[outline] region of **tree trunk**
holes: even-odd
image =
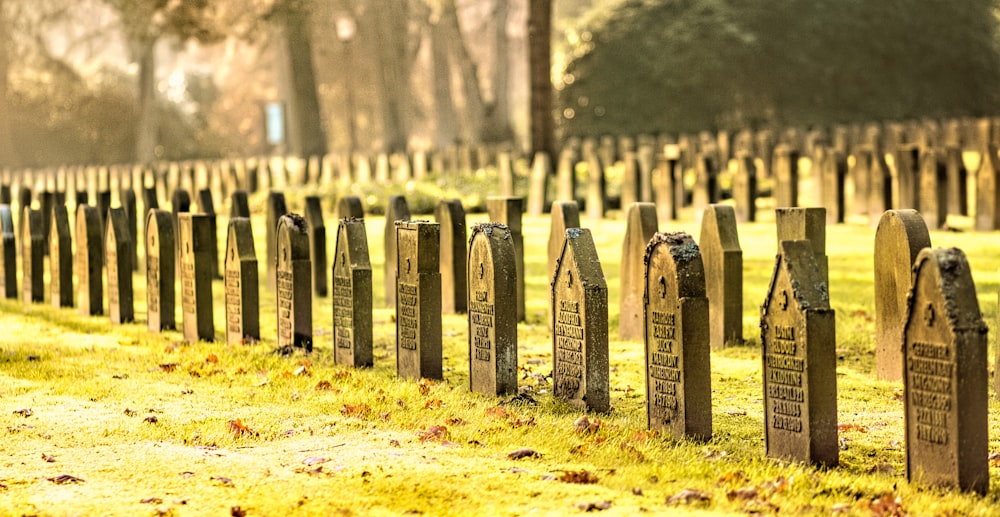
[[[142,41],[137,43],[136,48],[139,67],[139,99],[139,113],[136,130],[135,158],[138,163],[149,164],[155,160],[155,148],[157,144],[158,123],[156,119],[155,52],[156,38],[146,38]]]
[[[12,113],[8,95],[9,57],[9,47],[10,24],[4,9],[4,0],[0,0],[0,164],[10,165],[18,163],[13,147],[10,119]]]
[[[410,76],[411,62],[408,49],[408,7],[405,1],[396,0],[382,4],[377,8],[370,9],[373,24],[377,32],[376,55],[381,66],[376,66],[381,103],[383,140],[381,149],[388,153],[405,152],[408,144],[409,116]]]
[[[449,59],[449,37],[440,19],[431,25],[431,39],[433,70],[434,107],[437,117],[434,145],[440,149],[444,149],[453,144],[457,139],[459,130],[459,123],[455,108],[451,83],[451,69]]]
[[[485,119],[481,137],[484,142],[495,143],[507,142],[511,140],[513,135],[510,106],[509,61],[510,46],[507,31],[508,14],[510,9],[508,0],[496,0],[494,8],[495,38],[494,49],[493,98],[485,107]]]
[[[287,12],[284,34],[286,38],[290,70],[291,94],[288,107],[297,115],[291,118],[297,125],[298,146],[293,145],[293,153],[305,157],[325,155],[327,151],[327,143],[322,121],[313,60],[311,34],[309,23],[309,13],[300,5],[291,5]]]
[[[551,78],[551,30],[552,0],[529,0],[528,36],[529,40],[530,111],[530,118],[532,154],[539,152],[546,152],[550,158],[555,156],[554,118],[552,113],[553,97]]]
[[[463,124],[462,139],[464,143],[472,144],[479,142],[483,127],[485,110],[479,81],[475,64],[464,43],[456,10],[455,0],[445,0],[442,4],[441,24],[447,33],[445,37],[451,42],[451,52],[461,77],[465,107],[462,118]]]

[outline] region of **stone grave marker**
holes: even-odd
[[[911,481],[957,488],[984,494],[989,490],[988,441],[988,411],[987,328],[982,319],[968,262],[960,249],[924,249],[919,253],[914,266],[914,283],[908,300],[903,338],[907,478]]]
[[[636,153],[631,150],[623,154],[623,176],[621,185],[620,206],[627,209],[631,204],[640,201],[640,188],[639,165]]]
[[[138,257],[138,239],[137,206],[137,202],[135,192],[130,188],[121,188],[119,194],[119,200],[125,214],[126,219],[125,222],[131,248],[128,252],[131,256],[131,266],[133,271],[138,271],[139,264]]]
[[[735,202],[735,210],[737,222],[756,222],[757,175],[757,169],[753,159],[749,154],[741,153],[736,159],[737,169],[733,177],[732,195]]]
[[[156,185],[155,183],[151,186],[142,189],[143,199],[144,213],[146,213],[150,210],[159,208],[159,199]]]
[[[892,180],[889,167],[886,163],[884,155],[879,152],[874,152],[867,155],[868,160],[869,194],[867,212],[871,223],[876,224],[884,211],[892,206]]]
[[[260,340],[259,311],[259,293],[258,264],[250,219],[246,217],[231,217],[228,224],[227,240],[224,263],[224,275],[227,343],[231,345],[251,343]]]
[[[928,228],[938,229],[943,227],[946,223],[948,210],[948,199],[947,168],[943,157],[940,152],[932,148],[928,148],[920,155],[919,170],[919,201],[918,208]]]
[[[312,328],[312,267],[310,259],[310,247],[307,221],[302,216],[292,213],[282,215],[277,225],[276,253],[277,307],[278,348],[287,352],[301,347],[306,352],[311,352],[313,343]]]
[[[587,177],[585,208],[588,219],[596,221],[604,217],[608,202],[606,190],[606,180],[604,170],[604,162],[595,154],[591,154],[586,163]]]
[[[552,174],[552,168],[551,159],[548,152],[540,151],[535,153],[529,177],[528,208],[528,213],[533,216],[541,216],[546,210],[546,199],[548,191],[549,178]],[[513,196],[513,187],[510,193],[505,195]]]
[[[620,272],[619,339],[624,340],[637,340],[643,337],[643,295],[645,271],[643,260],[647,245],[658,229],[658,223],[656,206],[652,203],[633,203],[627,207],[625,235],[623,239]]]
[[[699,154],[695,160],[696,172],[696,179],[692,196],[692,203],[696,213],[701,213],[708,204],[718,203],[721,197],[721,193],[718,178],[719,172],[717,166],[711,157]]]
[[[285,199],[283,192],[275,191],[270,191],[268,197],[267,203],[266,226],[266,250],[267,272],[267,287],[273,292],[276,288],[276,277],[275,273],[276,259],[276,242],[277,226],[281,216],[285,215],[288,211]]]
[[[690,236],[682,233],[656,233],[650,240],[644,256],[644,325],[647,396],[647,424],[650,429],[664,431],[678,439],[688,437],[705,440],[712,437],[709,305],[705,290],[705,274],[698,246]]]
[[[678,166],[678,150],[675,144],[665,144],[662,153],[657,156],[658,165],[653,175],[655,201],[658,208],[658,218],[667,221],[677,220],[678,212],[684,203],[683,171]]]
[[[905,323],[907,295],[912,283],[913,265],[920,251],[931,245],[928,229],[920,213],[913,209],[887,210],[881,217],[875,234],[874,255],[874,267],[876,366],[877,376],[884,380],[900,381],[903,375],[902,348],[903,327]]]
[[[965,216],[969,214],[968,203],[968,172],[965,166],[962,154],[962,149],[956,146],[946,148],[945,161],[947,180],[948,213],[952,213]]]
[[[826,210],[826,223],[831,224],[843,223],[845,219],[845,185],[847,174],[847,162],[845,156],[839,150],[831,149],[826,149],[819,161],[822,181],[822,204]]]
[[[126,210],[120,207],[110,209],[108,216],[108,227],[105,232],[105,249],[109,314],[112,324],[120,324],[134,321],[134,311],[132,277],[132,251],[133,247],[129,233]]]
[[[44,249],[45,235],[43,231],[43,222],[40,210],[24,207],[22,218],[25,222],[21,237],[22,261],[22,277],[23,303],[39,303],[44,301]]]
[[[576,201],[576,183],[575,168],[578,157],[576,151],[571,148],[565,148],[560,153],[557,169],[556,201]]]
[[[146,277],[147,328],[154,332],[176,328],[175,313],[176,263],[177,254],[174,218],[171,213],[160,209],[155,208],[147,210],[144,228]]]
[[[10,205],[12,201],[12,196],[11,187],[9,183],[3,182],[5,183],[0,184],[0,205]]]
[[[51,227],[52,209],[56,202],[56,196],[54,191],[44,190],[39,193],[39,198],[40,214],[42,218],[41,229],[43,233],[43,240],[42,247],[44,256],[49,256],[49,243],[47,239]]]
[[[208,215],[187,213],[178,214],[177,233],[180,251],[180,262],[182,321],[183,334],[185,342],[214,341],[213,300],[211,283],[212,279],[211,269],[212,253],[210,247],[210,225]]]
[[[24,244],[18,241],[24,236],[24,225],[25,221],[23,216],[25,207],[30,207],[32,203],[32,192],[31,188],[25,185],[26,181],[23,177],[18,190],[18,200],[19,202],[17,212],[11,211],[17,215],[17,229],[15,241],[19,247]],[[16,293],[14,298],[17,298]]]
[[[364,219],[364,211],[361,199],[357,196],[343,196],[338,200],[337,207],[337,218],[338,220],[347,218]]]
[[[397,265],[398,269],[396,303],[396,333],[397,373],[399,377],[410,379],[439,379],[443,378],[442,367],[441,283],[439,263],[440,228],[438,224],[424,221],[400,221],[395,222],[397,233]]]
[[[342,218],[338,225],[337,238],[332,272],[333,280],[333,317],[334,359],[336,363],[360,367],[373,367],[373,330],[372,273],[368,249],[366,229],[364,219],[360,218]]]
[[[384,236],[384,243],[385,261],[384,265],[385,277],[385,290],[386,306],[396,307],[397,249],[397,232],[394,221],[410,221],[410,211],[404,196],[390,196],[386,205]]]
[[[74,303],[73,282],[73,254],[67,209],[65,204],[56,204],[53,208],[52,224],[49,235],[50,249],[50,297],[53,307],[73,307]]]
[[[980,231],[989,231],[1000,229],[1000,163],[998,163],[998,150],[996,145],[990,144],[982,154],[979,168],[976,175],[976,199],[975,230]]]
[[[805,240],[809,241],[824,280],[828,286],[828,259],[825,252],[826,209],[819,207],[813,207],[805,208],[800,207],[796,208],[775,208],[778,248],[778,252],[781,252],[780,242],[788,240]]]
[[[326,297],[328,292],[327,270],[328,266],[327,253],[327,243],[325,223],[319,196],[307,196],[305,199],[306,219],[308,227],[310,248],[310,258],[313,268],[312,275],[313,289],[316,296],[321,297]]]
[[[111,190],[98,190],[96,194],[96,204],[100,218],[102,234],[102,240],[107,229],[108,212],[111,207]]]
[[[103,314],[103,289],[102,270],[103,250],[102,231],[100,226],[101,220],[96,207],[88,205],[78,205],[75,223],[76,228],[75,235],[76,242],[75,261],[75,270],[77,281],[77,305],[80,315],[90,316]]]
[[[466,313],[468,295],[466,282],[467,250],[465,212],[460,200],[440,200],[435,210],[435,217],[440,229],[440,255],[439,264],[441,276],[442,308],[442,313]]]
[[[554,395],[577,408],[600,412],[610,411],[609,383],[607,286],[591,233],[588,229],[571,228],[566,230],[566,239],[551,285],[552,306],[555,311],[553,315],[553,385]]]
[[[510,305],[503,302],[516,296],[516,263],[513,242],[506,226],[498,223],[488,223],[474,226],[470,240],[468,260],[469,312],[469,343],[470,391],[492,395],[500,395],[517,391],[517,325],[516,313]]]
[[[580,228],[579,207],[575,201],[557,201],[552,204],[550,216],[550,232],[548,242],[548,266],[547,281],[551,282],[555,271],[556,265],[561,254],[566,235],[565,231],[569,228]]]
[[[835,312],[830,308],[825,272],[817,261],[811,242],[806,241],[779,241],[779,251],[765,301],[761,308],[761,336],[763,363],[765,415],[765,443],[768,457],[823,465],[831,467],[839,463],[836,374]]]
[[[175,220],[175,225],[178,218],[178,214],[190,212],[191,202],[190,194],[185,189],[175,189],[171,196],[171,210]]]
[[[893,166],[895,173],[892,177],[894,197],[893,207],[897,208],[917,208],[919,181],[919,146],[907,144],[898,146],[893,154]]]
[[[524,199],[520,197],[487,197],[487,204],[488,215],[491,222],[498,222],[507,226],[515,248],[515,255],[517,270],[517,287],[516,308],[518,321],[526,321],[526,316],[524,288],[524,251],[522,227],[522,216],[524,208]]]
[[[775,205],[779,207],[798,207],[798,193],[799,173],[798,169],[799,153],[790,147],[782,144],[775,148],[773,164],[775,181],[773,186],[774,191]]]
[[[250,216],[250,212],[247,192],[242,190],[237,190],[232,192],[230,200],[230,218],[242,217],[249,218]]]
[[[498,190],[498,194],[502,196],[514,196],[514,174],[511,156],[509,152],[500,152],[497,157]]]
[[[737,346],[743,343],[742,323],[743,301],[743,275],[742,251],[740,246],[735,214],[733,207],[726,205],[715,204],[707,206],[703,214],[699,239],[701,256],[705,274],[706,293],[709,303],[708,317],[709,323],[711,348],[717,350],[730,346]]]
[[[219,266],[218,255],[218,232],[217,219],[212,192],[210,189],[205,188],[198,191],[198,204],[200,213],[207,216],[209,227],[208,241],[206,245],[211,254],[210,262],[212,278],[221,279],[221,270]]]

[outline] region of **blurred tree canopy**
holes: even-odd
[[[622,0],[616,7],[595,12],[567,36],[564,73],[555,81],[564,136],[593,134],[728,129],[788,124],[805,125],[892,119],[991,114],[997,111],[1000,89],[1000,56],[997,41],[997,23],[994,0],[785,0]]]

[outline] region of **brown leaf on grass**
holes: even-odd
[[[335,373],[334,374],[334,378],[337,379],[346,379],[350,377],[351,375],[350,371],[346,370],[340,370]]]
[[[575,507],[579,510],[586,512],[597,511],[601,511],[610,509],[612,504],[611,501],[602,501],[600,502],[586,502],[576,503]]]
[[[307,359],[300,359],[298,362],[299,365],[307,368],[312,366],[311,360]]]
[[[369,417],[371,413],[371,408],[366,404],[363,403],[359,404],[344,404],[340,410],[341,414],[345,416],[365,419]]]
[[[425,402],[424,409],[436,409],[442,407],[444,404],[441,399],[430,399]]]
[[[140,499],[140,504],[162,504],[163,502],[162,498],[156,497],[149,497],[141,500]]]
[[[593,434],[600,430],[603,423],[600,419],[595,419],[592,421],[585,415],[575,420],[574,424],[573,424],[575,432],[579,434]]]
[[[29,408],[25,408],[21,409],[13,410],[13,414],[21,416],[26,418],[32,416],[33,414],[33,410]]]
[[[147,417],[143,420],[145,423],[149,423],[153,424],[158,423],[158,418],[154,415],[152,415]]]
[[[390,441],[389,439],[389,445],[392,447],[400,447],[401,445],[399,441],[395,439],[391,439]]]
[[[292,375],[297,376],[311,376],[312,374],[308,366],[304,365],[301,365],[295,369]]]
[[[622,451],[626,453],[633,459],[637,461],[645,461],[645,456],[643,452],[642,452],[634,446],[630,444],[622,442],[619,447]]]
[[[710,501],[712,499],[712,495],[707,492],[695,489],[685,489],[666,499],[666,504],[671,505],[683,504],[702,503]]]
[[[220,486],[229,487],[233,487],[234,485],[233,481],[227,477],[218,476],[210,477],[210,481]]]
[[[564,471],[559,475],[558,480],[565,483],[578,484],[594,484],[599,480],[596,475],[586,470],[581,470],[577,471]]]
[[[259,434],[253,430],[239,418],[228,422],[230,432],[234,435],[235,438],[239,438],[245,435],[248,436],[259,436]]]
[[[991,466],[996,467],[1000,467],[1000,453],[995,452],[988,454],[988,461]]]
[[[421,395],[426,395],[430,393],[431,388],[435,383],[430,380],[422,377],[418,383],[418,388]]]
[[[464,425],[468,423],[467,421],[461,418],[456,417],[445,419],[445,423],[448,425]]]
[[[378,416],[380,420],[385,421],[389,421],[391,417],[391,413],[390,411],[381,412]]]
[[[434,425],[417,434],[421,442],[434,441],[442,441],[447,438],[448,432],[447,427],[439,425]]]
[[[736,500],[741,501],[749,501],[757,499],[759,492],[756,487],[745,487],[739,489],[727,491],[726,494],[727,500],[731,502]]]
[[[68,474],[65,474],[51,478],[47,478],[47,480],[56,484],[62,484],[79,483],[86,482],[82,479]]]
[[[588,453],[588,448],[587,444],[577,444],[569,449],[570,454],[585,455]]]
[[[510,417],[508,420],[510,427],[515,429],[524,426],[532,426],[536,425],[534,416],[523,419],[512,413],[510,413]]]
[[[164,372],[170,373],[177,369],[179,365],[178,363],[164,363],[159,365],[159,368]]]
[[[246,517],[248,511],[240,506],[232,506],[230,509],[230,513],[231,517]]]
[[[842,423],[838,425],[838,431],[842,432],[847,431],[857,431],[863,433],[867,433],[868,429],[867,427],[852,423],[848,423],[846,424]]]
[[[858,504],[863,507],[867,507],[871,512],[874,517],[903,517],[907,515],[903,507],[902,498],[898,497],[891,493],[886,493],[879,498],[869,501],[863,501]]]
[[[507,418],[508,413],[503,407],[497,406],[496,406],[485,409],[485,415],[496,418]]]
[[[659,436],[659,432],[655,430],[642,430],[634,432],[631,436],[629,440],[636,442],[644,442],[650,440],[655,439]]]
[[[740,470],[733,471],[729,471],[725,473],[718,479],[717,484],[721,485],[724,484],[730,484],[741,483],[747,479],[745,474]]]
[[[41,458],[46,462],[52,463],[56,461],[56,460],[55,456],[45,453],[41,453]]]
[[[204,362],[214,364],[218,363],[218,359],[217,355],[213,354],[209,354],[206,358]]]
[[[508,453],[507,457],[510,459],[515,460],[526,458],[536,458],[541,457],[541,454],[534,450],[527,448],[522,448],[509,453]]]
[[[132,410],[128,408],[126,408],[123,413],[127,416],[131,417],[136,415],[138,413],[134,410]]]
[[[315,387],[315,391],[328,391],[332,390],[332,385],[328,380],[319,381]]]
[[[895,468],[890,464],[884,462],[873,466],[867,471],[870,473],[875,473],[889,475],[893,475],[895,472]]]

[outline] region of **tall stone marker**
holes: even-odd
[[[919,190],[918,207],[928,227],[936,229],[943,227],[947,221],[948,207],[948,186],[947,167],[943,154],[939,151],[931,148],[924,151],[920,157],[919,168]]]
[[[258,264],[250,219],[245,217],[234,217],[229,220],[224,268],[226,323],[227,343],[231,345],[251,343],[260,340],[259,316],[259,295]]]
[[[364,219],[364,211],[361,199],[357,196],[344,196],[339,199],[337,205],[337,216],[338,220],[347,218]]]
[[[820,268],[824,281],[828,286],[828,259],[825,252],[826,208],[813,208],[776,208],[775,211],[778,246],[778,252],[781,252],[780,242],[788,240],[808,240],[815,256],[817,264]]]
[[[185,342],[214,341],[214,312],[212,290],[212,276],[211,265],[212,257],[209,217],[203,214],[181,213],[178,217],[178,233],[180,249],[180,262],[182,321]]]
[[[150,331],[155,332],[176,328],[175,311],[176,271],[176,240],[173,214],[164,210],[153,208],[146,211],[145,228],[146,291],[147,311],[147,326]]]
[[[775,148],[773,163],[775,175],[774,191],[775,203],[777,207],[797,207],[799,202],[798,188],[799,178],[798,170],[799,152],[785,145],[780,145]]]
[[[325,223],[319,196],[307,196],[305,199],[306,219],[308,227],[310,248],[310,258],[313,269],[312,273],[313,289],[316,296],[321,297],[327,296],[328,290],[327,270],[328,266],[327,253],[327,244]]]
[[[765,438],[767,455],[772,458],[834,466],[839,462],[837,415],[835,312],[830,308],[827,284],[810,242],[804,241],[781,241],[767,296],[761,308],[761,335],[763,361],[765,416]]]
[[[130,188],[121,188],[119,191],[119,198],[121,206],[124,209],[126,218],[126,227],[130,241],[131,249],[128,251],[131,256],[131,266],[133,271],[138,271],[139,262],[138,257],[138,233],[137,210],[137,203],[135,191]]]
[[[742,153],[736,158],[737,164],[737,170],[733,178],[732,192],[735,203],[735,211],[738,222],[752,222],[756,221],[757,175],[757,169],[753,159],[750,155]]]
[[[135,321],[134,311],[132,277],[132,269],[133,248],[128,226],[128,218],[125,208],[113,208],[109,211],[104,243],[105,247],[109,314],[112,324],[120,324]]]
[[[989,145],[983,154],[976,177],[976,201],[975,230],[980,231],[990,231],[1000,229],[1000,163],[998,163],[998,148],[994,145]]]
[[[743,289],[742,252],[739,241],[736,219],[733,207],[727,205],[711,204],[706,207],[703,214],[699,241],[702,261],[705,273],[706,292],[709,303],[709,320],[711,349],[717,350],[730,346],[737,346],[743,343],[742,321],[743,303]]]
[[[643,260],[647,245],[658,229],[657,209],[655,203],[633,203],[627,207],[626,218],[626,228],[622,248],[620,275],[619,338],[623,340],[637,340],[643,337],[643,295],[645,271]]]
[[[24,222],[22,237],[22,275],[23,303],[39,303],[44,301],[44,248],[45,238],[42,215],[40,210],[25,207],[22,215]]]
[[[385,261],[384,265],[385,277],[385,290],[386,306],[396,307],[397,261],[397,230],[394,221],[409,221],[411,216],[406,199],[402,196],[390,196],[386,206],[384,237],[384,245]]]
[[[709,305],[705,292],[705,275],[698,246],[690,236],[684,233],[656,233],[649,242],[644,258],[644,320],[647,396],[647,424],[650,429],[666,431],[676,438],[691,437],[706,440],[712,437]]]
[[[602,412],[610,411],[608,344],[608,303],[607,286],[591,233],[588,229],[572,228],[566,230],[566,240],[551,285],[553,316],[553,356],[554,360],[553,381],[555,396],[580,409]]]
[[[354,218],[344,218],[339,221],[332,274],[333,278],[333,317],[334,359],[336,363],[358,367],[373,367],[373,329],[372,274],[364,219]]]
[[[396,315],[397,371],[398,376],[409,379],[439,379],[443,378],[442,365],[441,283],[439,264],[439,224],[422,221],[397,221],[395,225],[397,232],[397,272]]]
[[[271,191],[268,196],[267,204],[266,225],[266,250],[267,272],[267,286],[269,290],[274,291],[276,287],[275,264],[276,266],[276,244],[277,226],[281,216],[285,215],[288,211],[283,192]]]
[[[459,199],[453,200],[441,200],[435,209],[435,218],[440,227],[440,255],[439,264],[441,276],[442,306],[442,313],[466,313],[468,292],[466,284],[467,250],[465,212]]]
[[[12,212],[9,204],[0,204],[0,279],[3,297],[9,299],[18,299],[16,259],[17,251]]]
[[[53,208],[53,217],[49,235],[50,249],[50,297],[53,307],[74,307],[73,281],[73,256],[71,232],[69,226],[68,213],[65,204],[55,204]]]
[[[988,413],[987,328],[982,319],[968,262],[960,249],[925,249],[920,252],[914,266],[915,278],[908,302],[904,335],[905,432],[907,456],[907,478],[912,481],[958,488],[985,494],[989,489],[988,446]]]
[[[210,262],[212,278],[221,278],[221,270],[219,266],[218,255],[218,233],[217,216],[214,207],[214,203],[212,191],[206,188],[198,191],[198,203],[200,212],[208,217],[209,230],[208,241],[206,245],[211,254]]]
[[[102,243],[101,219],[97,208],[89,205],[78,205],[75,223],[76,229],[76,241],[75,264],[77,283],[77,305],[80,315],[90,316],[103,314]]]
[[[230,210],[230,218],[242,217],[249,218],[250,214],[248,198],[247,192],[242,190],[236,190],[231,194],[230,203],[231,203]]]
[[[928,229],[921,215],[914,209],[887,210],[881,217],[875,234],[874,255],[874,271],[876,346],[876,371],[878,378],[897,382],[903,378],[902,341],[907,305],[907,295],[912,285],[913,266],[920,251],[931,245]]]
[[[513,242],[506,226],[498,223],[489,223],[475,226],[470,239],[468,261],[468,286],[470,389],[475,392],[493,395],[500,395],[517,391],[517,327],[516,310],[504,301],[513,299],[516,295],[516,262]]]
[[[307,352],[312,352],[312,266],[310,260],[310,248],[307,224],[304,218],[297,214],[291,213],[282,216],[278,221],[276,246],[277,314],[278,346],[280,350],[290,351],[300,347]]]
[[[487,197],[487,208],[490,221],[500,223],[507,226],[515,248],[517,271],[517,289],[516,306],[518,321],[526,321],[524,286],[524,251],[522,227],[522,216],[524,209],[524,199],[520,197]]]

